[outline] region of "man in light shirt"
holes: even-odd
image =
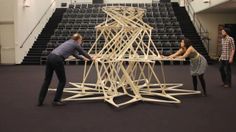
[[[230,29],[226,28],[225,27],[222,31],[222,48],[221,55],[219,61],[220,59],[220,72],[223,83],[223,86],[226,88],[231,87],[231,66],[229,66],[233,63],[233,59],[235,51],[235,45],[234,40],[233,38],[229,36],[230,32]]]

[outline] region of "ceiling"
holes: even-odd
[[[210,8],[203,11],[201,12],[204,13],[225,13],[236,14],[236,0],[231,0],[229,1],[216,6]]]

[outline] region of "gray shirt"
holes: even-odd
[[[82,47],[78,44],[79,43],[71,39],[63,43],[53,50],[51,53],[58,55],[64,58],[65,59],[69,57],[71,55],[72,55],[78,59],[84,60],[83,59],[79,54],[80,54],[91,60],[93,59],[88,55],[88,53],[84,51]]]

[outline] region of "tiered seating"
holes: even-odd
[[[152,34],[152,38],[155,44],[158,48],[161,53],[165,55],[170,54],[174,52],[178,49],[178,42],[181,37],[183,37],[181,29],[177,20],[174,13],[171,3],[146,3],[136,4],[127,3],[125,4],[70,4],[66,11],[63,15],[61,22],[58,26],[47,45],[47,49],[43,51],[41,61],[44,62],[46,58],[47,54],[60,44],[66,40],[69,39],[72,34],[78,32],[84,37],[84,43],[83,45],[85,50],[88,50],[96,39],[95,30],[95,26],[102,22],[106,19],[106,14],[102,10],[102,6],[129,6],[138,7],[146,9],[146,13],[143,19],[144,21],[154,28]],[[144,38],[144,41],[147,41],[147,38]],[[101,39],[101,45],[103,42]]]

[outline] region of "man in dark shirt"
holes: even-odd
[[[60,106],[65,104],[62,102],[61,101],[61,95],[62,97],[64,87],[66,83],[65,69],[64,66],[64,60],[70,56],[71,55],[72,55],[78,59],[86,60],[92,60],[94,59],[87,54],[82,48],[81,46],[82,40],[82,36],[79,34],[77,33],[73,35],[71,39],[63,43],[52,51],[48,56],[46,66],[46,72],[44,81],[39,94],[38,102],[38,106],[42,106],[50,84],[53,75],[54,69],[59,80],[55,96],[52,104],[56,106]]]

